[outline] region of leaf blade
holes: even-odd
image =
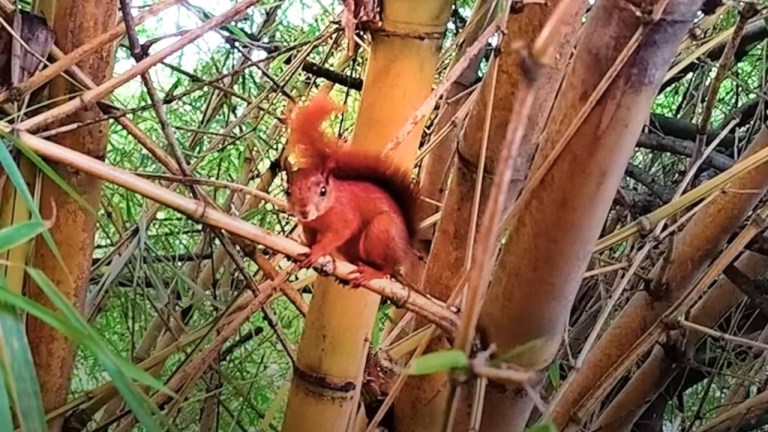
[[[425,375],[452,369],[465,369],[469,366],[469,361],[465,353],[460,350],[453,349],[453,350],[438,351],[426,354],[412,360],[411,364],[407,371],[408,375]]]

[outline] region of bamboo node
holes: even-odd
[[[293,367],[294,377],[303,381],[311,386],[341,393],[353,393],[356,389],[356,385],[353,381],[347,380],[337,380],[322,374],[318,374],[307,371],[296,365]]]

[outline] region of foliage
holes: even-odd
[[[38,317],[68,336],[78,347],[70,392],[78,410],[94,402],[89,392],[112,383],[147,431],[166,421],[178,430],[191,430],[208,411],[207,401],[216,406],[215,430],[279,430],[284,410],[286,385],[293,371],[293,358],[304,324],[303,317],[284,296],[269,303],[270,314],[256,313],[221,350],[212,368],[182,392],[185,399],[161,415],[144,392],[162,391],[163,383],[204,350],[216,336],[216,331],[180,346],[153,376],[135,365],[162,353],[170,344],[220,322],[247,286],[238,268],[212,261],[222,243],[207,227],[164,207],[153,213],[151,202],[114,184],[103,184],[94,255],[86,312],[78,314],[43,274],[30,267],[25,270],[45,291],[57,309],[51,311],[10,290],[0,278],[0,386],[0,430],[11,430],[15,417],[24,428],[41,429],[43,413],[38,384],[24,329],[22,313]],[[284,143],[283,115],[289,99],[300,100],[325,81],[302,69],[303,59],[324,67],[354,78],[363,78],[368,52],[359,46],[348,63],[343,61],[347,46],[336,27],[341,1],[264,1],[239,21],[220,28],[152,68],[150,75],[161,97],[173,133],[195,177],[243,184],[256,189],[261,182],[269,194],[284,199],[283,176],[267,181]],[[658,206],[664,201],[657,192],[671,193],[685,175],[689,158],[681,153],[639,145],[631,162],[656,182],[655,186],[630,173],[621,188],[636,200],[614,206],[610,217],[623,223],[648,212],[632,208],[639,196]],[[765,98],[766,43],[763,39],[738,59],[719,89],[709,130],[720,133],[735,110]],[[703,92],[713,75],[712,60],[699,59],[692,71],[664,89],[654,101],[652,119],[667,118],[693,126],[700,120]],[[154,52],[173,41],[167,36],[193,27],[233,5],[233,0],[218,2],[193,1],[170,9],[137,29],[137,35]],[[665,424],[699,425],[716,414],[719,400],[737,379],[722,372],[685,388],[683,402],[665,406]],[[184,195],[192,196],[188,185],[175,185],[165,176],[168,170],[123,128],[111,120],[106,161],[162,183]],[[18,155],[1,145],[0,164],[34,215],[30,221],[0,229],[0,252],[37,237],[55,250],[32,193],[25,185],[15,165]],[[115,91],[110,102],[125,111],[125,116],[166,152],[172,153],[145,87],[138,77]],[[221,187],[199,186],[218,206],[270,231],[286,235],[292,233],[296,222],[270,203],[243,210],[247,195]],[[414,361],[407,373],[417,375],[467,367],[469,360],[462,352],[453,350],[427,354]],[[609,277],[586,278],[572,315],[571,330],[578,329],[606,289]],[[731,160],[738,158],[765,118],[763,105],[734,129],[730,148],[720,147],[715,152]],[[437,81],[443,78],[458,34],[467,22],[474,0],[459,0],[451,18],[444,44],[446,51]],[[352,134],[360,93],[338,85],[333,90],[334,98],[345,101],[346,112],[331,125],[343,136]],[[744,361],[746,354],[726,342],[707,340],[708,367],[724,368]],[[557,389],[573,361],[564,352],[548,370],[548,391]],[[391,305],[382,305],[370,345],[373,353],[380,348]],[[116,51],[116,76],[136,65],[125,40]],[[728,317],[735,331],[755,330],[742,308]],[[728,12],[709,31],[710,35],[732,27],[738,16]],[[57,180],[56,170],[17,145],[48,176]],[[616,263],[625,260],[630,246],[623,244],[609,251]],[[265,272],[246,259],[245,271],[260,281]],[[309,273],[300,271],[288,280],[299,286]],[[540,432],[555,429],[546,421],[527,430]],[[112,419],[98,414],[91,419],[90,427]],[[153,2],[133,1],[134,14]],[[311,291],[298,286],[305,301],[311,301]],[[76,191],[58,179],[58,184],[76,197]],[[648,133],[659,132],[651,120]],[[750,392],[759,386],[749,382]],[[675,138],[690,143],[690,137]]]

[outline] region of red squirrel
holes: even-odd
[[[335,253],[356,266],[357,271],[349,282],[352,287],[358,287],[373,279],[390,277],[416,253],[411,246],[416,234],[415,207],[418,197],[417,189],[407,170],[378,155],[355,149],[323,132],[322,124],[334,112],[340,112],[344,109],[332,101],[326,92],[321,92],[304,106],[294,109],[288,124],[290,129],[284,162],[287,174],[287,198],[289,211],[296,216],[303,229],[305,239],[310,250],[299,263],[301,267],[311,267],[322,257]]]

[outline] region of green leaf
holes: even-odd
[[[560,377],[560,366],[559,362],[554,362],[549,366],[548,371],[549,378],[554,387],[555,388],[559,388],[561,382]]]
[[[14,159],[2,139],[0,139],[0,165],[6,172],[9,178],[19,194],[20,193],[33,217],[33,220],[43,221],[36,204],[18,167]],[[59,263],[66,268],[63,263],[61,255],[49,231],[43,231],[42,235],[47,244]],[[0,133],[0,138],[9,139],[10,135]],[[13,138],[12,141],[18,141]]]
[[[3,365],[7,373],[7,387],[13,398],[19,421],[22,430],[37,431],[43,431],[47,430],[44,411],[37,374],[35,369],[24,326],[19,315],[7,305],[1,305],[0,310],[0,353]],[[7,290],[7,285],[0,289]]]
[[[13,421],[11,411],[10,402],[6,391],[7,385],[5,381],[8,375],[3,364],[0,361],[0,430],[10,431],[14,429]]]
[[[99,362],[112,379],[115,387],[120,393],[128,406],[132,411],[141,424],[148,428],[148,430],[162,430],[159,425],[152,416],[151,411],[159,412],[152,402],[147,400],[145,395],[130,381],[124,372],[123,366],[116,363],[106,351],[99,350],[94,352]]]
[[[29,159],[34,163],[37,168],[49,177],[52,181],[75,201],[88,211],[95,217],[97,217],[98,213],[78,192],[38,155],[19,140],[14,140],[17,148]]]
[[[424,375],[452,369],[467,369],[469,362],[467,356],[463,351],[454,349],[454,350],[439,351],[427,354],[414,359],[411,364],[407,373],[410,375]]]
[[[557,432],[557,429],[554,425],[550,420],[547,420],[538,422],[529,428],[526,429],[525,432]]]
[[[28,299],[6,290],[0,290],[0,299],[33,315],[72,340],[84,346],[93,352],[99,362],[112,379],[114,384],[139,421],[150,430],[161,430],[152,416],[152,411],[159,414],[159,411],[128,378],[132,378],[144,384],[173,395],[170,391],[163,386],[158,380],[133,364],[112,353],[105,342],[92,330],[79,314],[58,291],[49,279],[37,269],[27,268],[27,272],[64,316],[56,314]]]
[[[0,301],[6,302],[34,316],[73,341],[82,345],[89,349],[112,379],[115,386],[139,420],[151,430],[161,430],[151,415],[146,402],[142,402],[145,396],[134,386],[130,382],[119,364],[109,355],[109,351],[98,346],[100,341],[95,341],[79,330],[77,326],[38,304],[24,297],[6,290],[0,290]]]
[[[511,363],[515,364],[520,363],[520,358],[531,354],[531,352],[539,349],[543,349],[546,345],[546,337],[541,337],[525,343],[499,355],[492,363],[495,365],[499,363]]]
[[[0,229],[0,253],[25,243],[41,233],[47,229],[46,224],[40,220],[30,220],[24,222],[18,223],[11,226]]]

